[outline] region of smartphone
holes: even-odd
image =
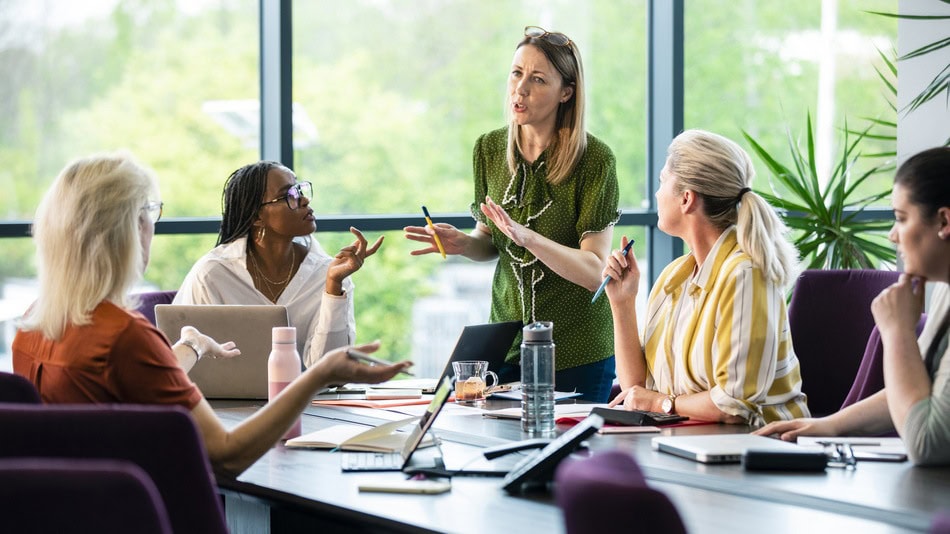
[[[438,494],[447,492],[451,490],[451,483],[447,481],[425,480],[396,480],[361,483],[358,488],[360,492],[408,493],[413,494]]]

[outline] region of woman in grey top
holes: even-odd
[[[872,303],[872,311],[884,345],[884,389],[873,395],[834,414],[818,419],[807,418],[772,423],[755,432],[761,435],[776,435],[785,440],[794,441],[799,435],[875,435],[896,430],[903,440],[912,461],[918,465],[950,465],[950,359],[948,355],[948,328],[950,324],[950,186],[947,173],[950,168],[950,146],[925,150],[909,159],[898,170],[894,183],[892,202],[896,220],[888,238],[897,245],[905,270],[898,282],[883,291]],[[923,308],[926,281],[934,284],[931,306],[926,325],[919,339],[915,339],[915,327]]]

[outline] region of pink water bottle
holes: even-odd
[[[268,400],[272,400],[288,385],[301,374],[301,361],[296,346],[296,327],[273,327],[272,332],[272,350],[268,359]],[[283,437],[284,440],[301,436],[301,421],[299,417],[294,424]]]

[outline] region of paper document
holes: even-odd
[[[341,406],[385,409],[394,407],[414,405],[428,405],[434,395],[421,395],[413,398],[402,398],[383,400],[362,400],[358,399],[346,400],[323,400],[318,397],[311,401],[313,406]]]
[[[586,417],[594,407],[606,407],[608,404],[598,404],[593,403],[589,404],[575,404],[555,405],[555,418],[577,416]],[[522,414],[522,409],[518,407],[504,409],[487,411],[483,413],[483,417],[506,419],[520,419]]]
[[[522,392],[520,386],[513,387],[507,391],[497,391],[490,394],[492,399],[522,400]],[[578,397],[582,395],[582,393],[576,392],[565,392],[555,391],[555,401]]]

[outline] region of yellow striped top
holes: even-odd
[[[662,271],[649,296],[644,349],[648,373],[646,386],[662,393],[680,395],[709,391],[713,403],[724,413],[742,417],[755,426],[768,422],[810,416],[805,396],[801,391],[801,375],[790,337],[783,289],[767,279],[763,271],[753,266],[750,257],[739,249],[734,225],[721,235],[698,271],[694,257],[688,254],[675,260]]]

